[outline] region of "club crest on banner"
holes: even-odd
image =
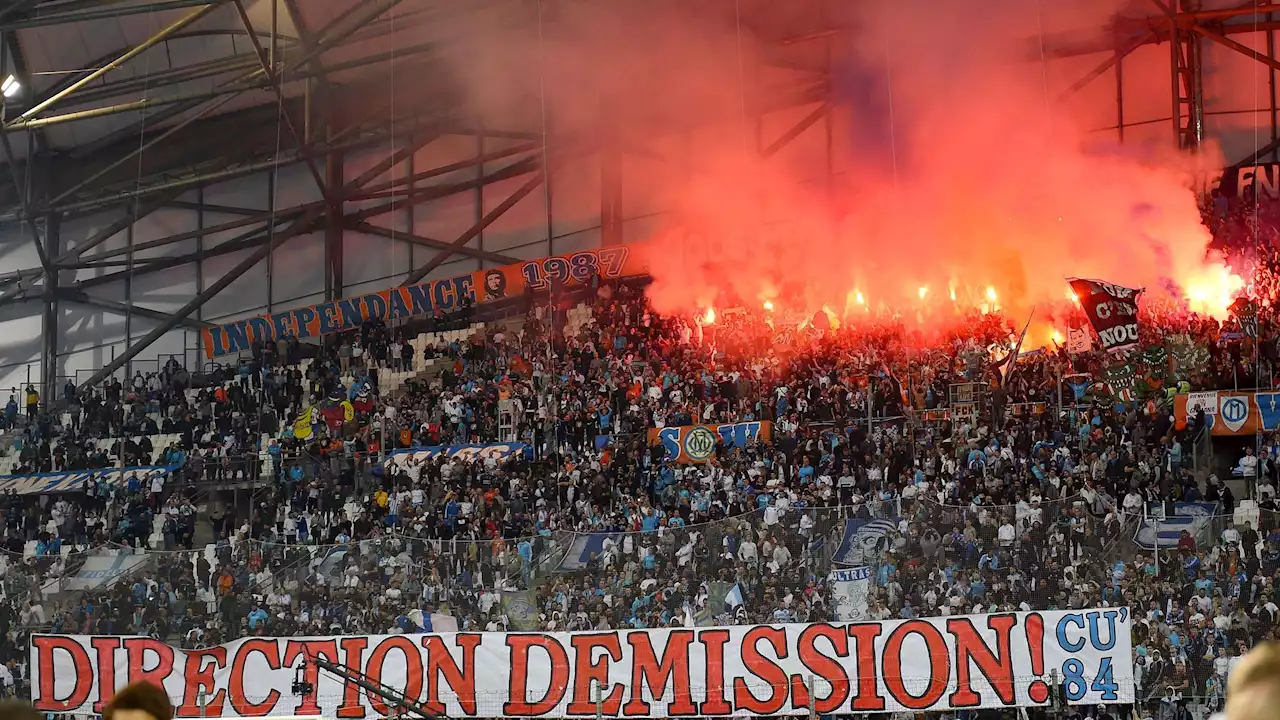
[[[1233,433],[1238,432],[1248,422],[1250,401],[1248,395],[1228,395],[1222,394],[1220,398],[1220,402],[1218,416],[1226,427]]]
[[[711,457],[715,450],[717,439],[714,433],[704,426],[695,426],[685,435],[684,444],[684,450],[689,459],[695,462],[705,461]]]

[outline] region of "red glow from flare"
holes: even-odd
[[[715,309],[712,307],[708,307],[702,317],[702,321],[704,325],[715,325],[717,317]]]

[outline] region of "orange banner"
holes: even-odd
[[[1203,409],[1212,435],[1219,436],[1246,436],[1280,429],[1280,392],[1250,392],[1218,391],[1175,395],[1174,401],[1175,427],[1182,430]]]
[[[650,445],[662,445],[666,451],[665,460],[685,464],[705,462],[711,458],[717,445],[722,442],[727,446],[742,448],[753,442],[771,443],[771,421],[756,421],[727,424],[679,426],[649,429],[648,434]]]

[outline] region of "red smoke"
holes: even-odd
[[[1063,301],[1066,276],[1096,277],[1162,294],[1195,285],[1205,308],[1215,305],[1224,276],[1203,260],[1208,237],[1186,179],[1192,159],[1105,145],[1083,130],[1045,82],[1043,66],[1034,51],[1035,24],[1001,22],[997,9],[973,19],[969,3],[914,0],[857,6],[886,12],[860,12],[848,41],[859,69],[881,82],[893,99],[888,137],[850,137],[851,156],[837,161],[851,170],[836,179],[830,200],[824,182],[802,184],[804,169],[742,153],[730,141],[687,182],[671,185],[668,197],[679,211],[655,238],[653,301],[663,311],[687,311],[715,302],[720,293],[753,306],[765,300],[846,310],[850,293],[862,292],[868,306],[909,315],[951,314],[951,297],[965,307],[996,305],[1023,318],[1029,306]],[[856,103],[838,115],[837,133],[876,125]],[[990,304],[988,287],[999,300]]]
[[[1083,70],[1067,69],[1044,50],[1041,39],[1068,30],[1099,35],[1120,4],[1107,0],[1054,3],[1044,0],[866,0],[825,3],[831,15],[819,18],[821,1],[524,3],[525,18],[502,25],[489,16],[460,31],[454,69],[471,95],[472,112],[497,128],[512,111],[538,125],[545,117],[555,167],[551,214],[573,213],[575,194],[599,193],[591,143],[623,145],[623,208],[629,220],[625,241],[651,240],[652,301],[662,311],[698,314],[725,302],[810,314],[824,305],[839,317],[857,312],[940,318],[983,307],[1023,318],[1030,307],[1066,303],[1066,276],[1098,278],[1193,302],[1197,309],[1223,311],[1234,279],[1203,257],[1208,237],[1186,179],[1197,167],[1222,167],[1211,151],[1192,158],[1164,148],[1119,146],[1089,128],[1108,114],[1058,99]],[[834,26],[844,29],[832,39],[832,180],[828,183],[824,123],[820,121],[771,158],[761,159],[757,145],[768,146],[818,105],[764,113],[822,78],[797,67],[821,68],[825,39],[780,46],[776,40]],[[573,169],[577,152],[589,156],[583,174]],[[1126,72],[1126,84],[1145,80]]]

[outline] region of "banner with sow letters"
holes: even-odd
[[[292,693],[295,673],[306,659],[318,656],[348,667],[416,699],[431,711],[453,717],[595,717],[597,710],[592,688],[599,683],[605,716],[651,717],[808,714],[811,704],[819,714],[950,710],[1044,705],[1050,700],[1049,680],[1059,678],[1066,701],[1079,704],[1130,703],[1135,696],[1128,609],[1012,613],[874,622],[800,624],[563,633],[463,633],[295,638],[246,638],[221,646],[183,651],[147,637],[33,635],[31,646],[32,701],[41,712],[100,713],[114,690],[141,679],[163,685],[181,717],[262,717],[274,715],[321,715],[328,718],[364,718],[389,713],[382,699],[306,663],[303,677],[317,689],[303,698]]]

